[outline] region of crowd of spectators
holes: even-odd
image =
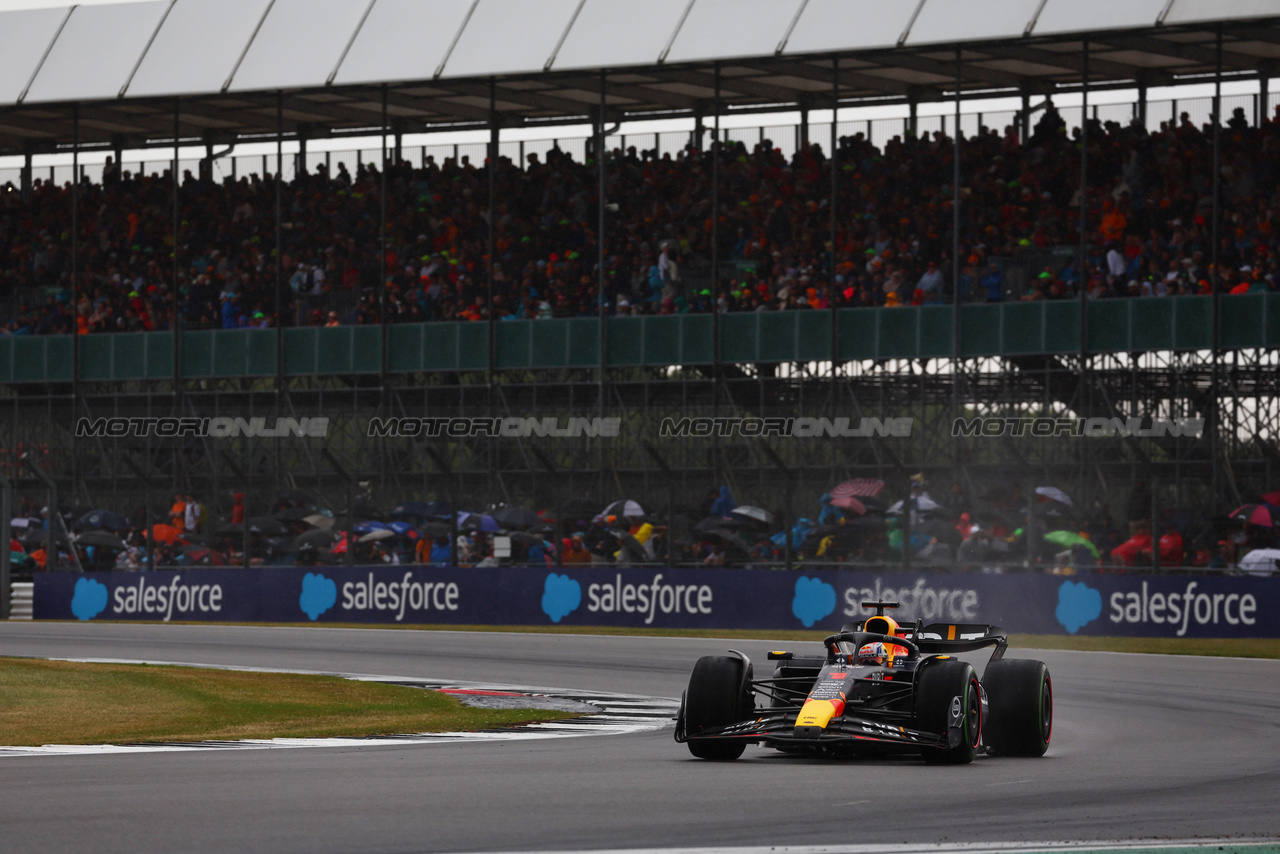
[[[1088,264],[1083,278],[1074,257],[1036,272],[1025,292],[1009,293],[1001,261],[1027,250],[1079,245],[1079,138],[1050,106],[1025,140],[1013,128],[985,130],[963,141],[959,277],[951,253],[953,142],[942,134],[895,137],[880,150],[861,134],[840,139],[837,157],[837,235],[830,239],[830,161],[821,144],[803,144],[789,162],[771,142],[668,153],[614,150],[607,165],[604,311],[609,314],[663,314],[712,311],[712,157],[721,158],[718,310],[737,311],[945,303],[958,279],[961,300],[1070,299],[1084,286],[1095,299],[1275,290],[1280,116],[1253,128],[1238,109],[1221,131],[1221,212],[1217,270],[1212,269],[1213,128],[1195,126],[1185,114],[1157,130],[1094,121],[1089,131]],[[172,329],[176,312],[186,329],[365,324],[405,322],[595,316],[600,309],[597,282],[597,167],[557,149],[519,165],[502,158],[497,171],[492,306],[489,302],[488,177],[483,163],[393,163],[384,178],[373,165],[301,173],[282,189],[282,244],[276,248],[276,182],[256,175],[220,182],[187,172],[181,180],[175,265],[172,185],[168,175],[135,175],[108,163],[101,185],[84,182],[79,191],[76,304],[71,285],[71,187],[36,181],[29,193],[0,191],[0,312],[8,335]],[[380,233],[383,180],[388,188],[385,258]]]

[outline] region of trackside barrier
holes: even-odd
[[[1161,637],[1280,637],[1280,583],[1271,578],[1187,576],[1085,576],[882,573],[838,570],[781,571],[766,570],[599,568],[448,568],[386,565],[371,567],[208,569],[143,573],[37,574],[35,581],[35,619],[181,621],[604,626],[669,628],[828,629],[864,614],[858,603],[868,600],[901,601],[899,621],[994,623],[1012,632]]]
[[[34,582],[12,582],[11,587],[11,610],[9,620],[29,620],[33,619]]]

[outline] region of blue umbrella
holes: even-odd
[[[377,521],[364,521],[355,525],[352,530],[357,534],[364,534],[369,533],[375,530],[389,530],[390,526],[385,523]]]
[[[111,511],[98,509],[91,511],[80,518],[75,525],[76,530],[92,529],[99,530],[119,531],[128,528],[127,522],[119,515]]]
[[[420,535],[414,528],[412,524],[404,521],[393,521],[387,524],[387,528],[399,536],[411,539],[417,539]]]
[[[460,527],[487,532],[496,532],[500,530],[500,526],[496,520],[491,516],[464,512],[460,512],[458,523]]]

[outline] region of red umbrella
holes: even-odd
[[[1261,496],[1262,501],[1268,504],[1280,507],[1280,491],[1267,493]]]
[[[857,497],[877,498],[885,485],[883,480],[869,478],[856,478],[840,484],[831,490],[833,506],[842,506],[833,499]]]
[[[1275,523],[1273,513],[1280,513],[1267,505],[1259,504],[1247,504],[1231,512],[1230,518],[1263,527],[1273,527]]]
[[[857,499],[850,495],[842,496],[837,496],[833,495],[830,504],[835,507],[850,511],[860,515],[865,515],[867,511],[865,505]]]
[[[176,527],[161,523],[157,523],[152,528],[152,539],[156,542],[163,544],[173,544],[180,538],[181,532]]]

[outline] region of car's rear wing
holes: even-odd
[[[943,654],[973,651],[994,646],[993,660],[1001,657],[1008,645],[1007,634],[1001,627],[987,624],[936,623],[922,627],[918,624],[907,634],[915,640],[922,653]]]

